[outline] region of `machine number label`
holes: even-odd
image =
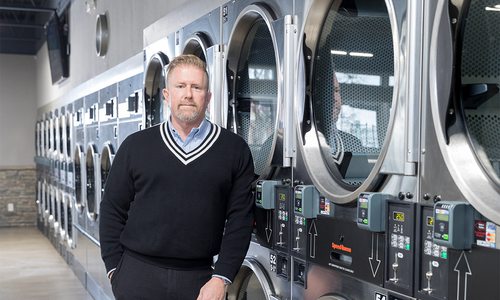
[[[277,255],[274,253],[270,253],[270,268],[272,272],[276,272],[277,270]]]
[[[375,293],[375,300],[386,300],[387,298],[387,296],[379,293]]]

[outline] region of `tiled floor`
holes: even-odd
[[[29,228],[0,228],[0,299],[5,300],[31,299],[42,300],[91,300],[91,297],[66,263],[49,241],[38,229],[31,227]]]

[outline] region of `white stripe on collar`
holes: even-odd
[[[208,151],[213,145],[220,135],[221,129],[218,125],[211,123],[211,127],[210,131],[208,135],[200,145],[188,153],[184,152],[184,150],[175,142],[170,134],[168,127],[168,122],[164,122],[160,127],[160,132],[163,140],[168,149],[185,165],[190,163],[198,158]]]

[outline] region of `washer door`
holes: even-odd
[[[397,84],[400,80],[398,74],[398,62],[394,49],[399,47],[397,34],[398,30],[394,8],[383,0],[371,1],[314,1],[309,10],[301,39],[303,47],[299,65],[299,82],[296,95],[298,103],[297,116],[299,135],[299,145],[309,176],[320,192],[335,203],[341,204],[354,201],[360,192],[375,190],[383,183],[384,177],[380,171],[388,147],[397,109]]]
[[[146,127],[150,127],[159,124],[165,120],[165,115],[163,107],[164,99],[162,91],[165,87],[165,68],[169,63],[170,61],[167,55],[161,52],[158,52],[152,56],[145,70],[144,92],[145,110],[145,121]]]
[[[241,267],[232,284],[228,287],[227,294],[227,300],[244,300],[248,299],[257,300],[270,300],[276,298],[271,298],[274,294],[274,290],[271,282],[267,274],[259,263],[252,259],[245,259]]]
[[[500,224],[500,46],[500,35],[497,29],[500,27],[500,7],[497,0],[474,0],[465,2],[464,6],[449,11],[447,3],[440,4],[437,9],[431,45],[430,62],[430,90],[432,117],[439,146],[446,164],[455,183],[467,200],[482,214],[496,223]],[[449,16],[450,11],[460,11],[456,16]],[[451,19],[458,21],[458,25],[451,27]],[[460,37],[453,41],[453,36]],[[450,70],[456,70],[453,75]]]
[[[70,249],[75,247],[75,240],[73,234],[74,233],[73,228],[73,201],[72,197],[66,194],[65,197],[65,205],[64,210],[66,222],[65,225],[66,234],[67,240],[66,238],[67,245]]]
[[[75,199],[75,203],[76,207],[75,208],[79,214],[83,212],[85,206],[84,202],[85,196],[83,186],[86,182],[84,184],[83,180],[85,177],[85,168],[82,168],[82,165],[84,157],[83,151],[81,145],[76,145],[74,153],[74,177]]]
[[[86,158],[86,194],[87,206],[86,204],[87,214],[88,218],[93,221],[97,220],[98,212],[99,209],[98,204],[98,200],[96,186],[97,180],[95,174],[95,162],[98,155],[95,145],[91,144],[87,147]]]
[[[243,137],[250,147],[254,161],[255,173],[262,178],[269,175],[276,164],[272,164],[273,154],[281,151],[275,151],[278,134],[278,113],[280,108],[281,96],[280,87],[281,83],[280,62],[280,56],[278,52],[277,38],[271,23],[275,20],[269,9],[262,5],[250,5],[243,10],[238,17],[232,31],[229,42],[227,56],[228,103],[224,104],[227,115],[225,124],[227,128]],[[276,157],[277,164],[281,164],[282,160]]]
[[[115,154],[114,150],[113,145],[109,144],[106,144],[103,149],[102,151],[101,158],[100,170],[101,178],[101,200],[104,193],[105,184],[111,168],[112,160],[113,159]]]

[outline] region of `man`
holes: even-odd
[[[208,89],[208,75],[204,62],[194,55],[180,55],[168,65],[164,95],[171,112],[170,120],[161,124],[130,135],[121,145],[115,157],[105,187],[104,197],[100,209],[100,234],[101,252],[116,299],[225,299],[225,286],[233,280],[241,265],[249,245],[253,221],[253,201],[250,188],[254,177],[253,160],[248,146],[242,138],[206,120],[205,114],[211,95]],[[218,258],[212,270],[213,256],[218,254]]]

